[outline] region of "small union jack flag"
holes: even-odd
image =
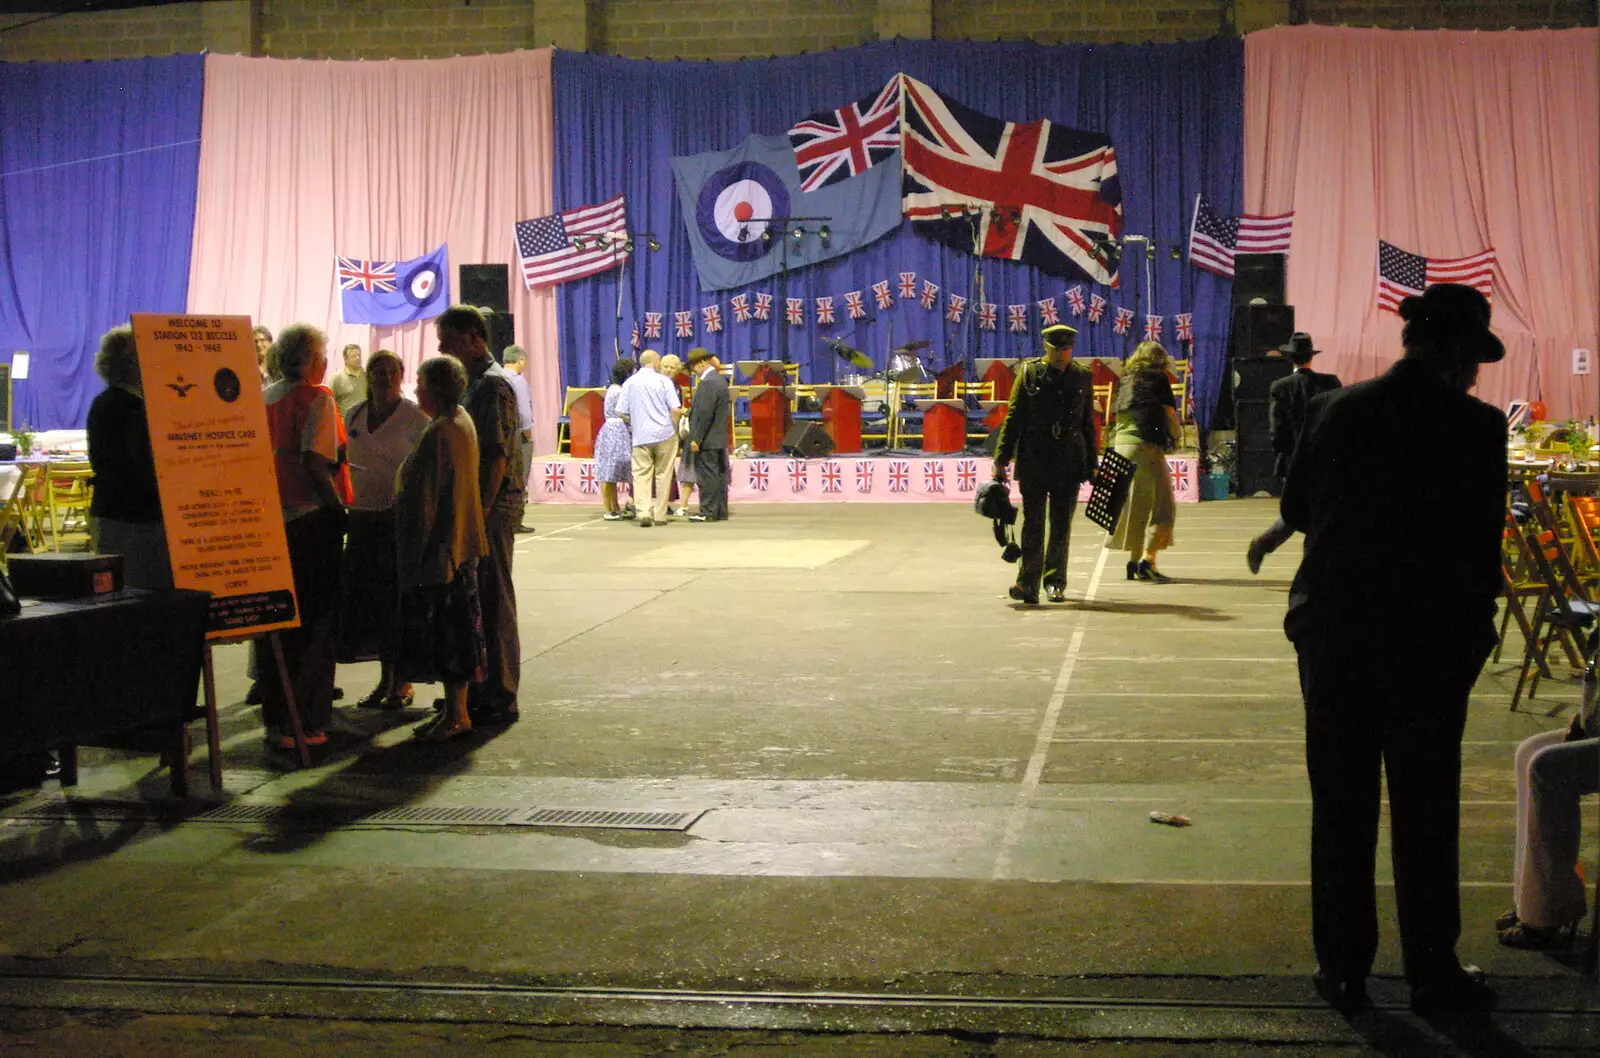
[[[1023,332],[1027,330],[1026,304],[1021,304],[1007,305],[1008,315],[1008,329],[1012,332]]]
[[[1180,313],[1175,315],[1176,338],[1181,342],[1193,342],[1193,313]]]
[[[663,313],[646,311],[645,316],[645,339],[656,339],[662,337],[663,319]]]
[[[580,466],[579,490],[581,494],[592,495],[599,491],[599,484],[595,465],[591,462],[586,462]]]
[[[367,292],[396,292],[396,261],[379,262],[337,257],[337,271],[341,290],[360,289]]]
[[[928,280],[924,280],[919,300],[924,309],[932,310],[935,305],[940,287]]]
[[[945,465],[943,460],[924,460],[925,490],[930,493],[943,493],[945,489]]]
[[[796,297],[786,298],[785,316],[786,320],[790,325],[799,326],[804,324],[803,299]]]
[[[980,303],[977,310],[977,316],[980,329],[992,331],[996,329],[998,316],[998,305],[993,303]]]
[[[769,483],[769,472],[767,460],[753,460],[748,465],[748,481],[751,488],[756,491],[767,491]]]
[[[816,297],[816,316],[818,324],[832,324],[836,322],[836,315],[834,307],[834,300],[832,296]]]
[[[690,338],[693,334],[692,311],[674,311],[675,327],[675,333],[677,338]]]
[[[822,463],[820,469],[820,475],[823,493],[841,493],[843,488],[843,478],[842,469],[839,462],[835,460],[830,460]]]
[[[917,296],[916,281],[916,272],[901,272],[899,274],[898,295],[901,300],[908,300]]]
[[[749,322],[752,315],[749,302],[749,294],[741,293],[732,297],[730,302],[736,322]]]
[[[889,492],[903,493],[909,491],[910,485],[910,471],[909,460],[891,460],[888,469],[888,478]]]
[[[1096,323],[1100,322],[1107,304],[1106,299],[1097,294],[1091,296],[1090,306],[1088,312],[1088,318],[1090,322]]]
[[[704,330],[709,333],[722,332],[722,324],[721,308],[718,303],[701,309],[702,314]]]
[[[636,350],[641,347],[641,337],[640,326],[636,320],[632,327],[630,342],[631,347]]]
[[[948,294],[948,305],[945,318],[951,322],[960,322],[965,310],[967,298],[961,295],[952,294]]]
[[[851,319],[863,319],[866,313],[863,302],[863,296],[861,291],[857,290],[848,292],[844,295],[847,313]]]
[[[958,487],[958,491],[965,492],[976,491],[978,475],[977,461],[973,459],[961,459],[957,461],[956,472]]]
[[[546,462],[544,470],[544,492],[559,493],[565,490],[565,464],[557,462]]]
[[[1134,316],[1133,310],[1126,308],[1118,308],[1115,315],[1114,332],[1119,335],[1125,335],[1129,333]]]
[[[786,469],[790,480],[792,492],[797,493],[806,491],[808,483],[808,471],[807,464],[802,460],[788,460]]]
[[[1066,292],[1066,296],[1072,315],[1077,316],[1084,314],[1086,301],[1082,286],[1077,286]]]
[[[883,280],[871,285],[875,297],[877,306],[881,309],[887,309],[892,308],[894,301],[889,289],[889,281]]]
[[[1037,301],[1043,325],[1051,325],[1059,323],[1059,317],[1056,305],[1056,300],[1054,296]]]
[[[773,302],[773,295],[769,293],[757,293],[753,313],[755,320],[766,321],[770,319]]]
[[[871,460],[856,460],[855,465],[855,474],[857,493],[870,494],[873,489],[875,462]]]
[[[1145,324],[1144,337],[1146,341],[1162,341],[1164,323],[1164,317],[1160,315],[1153,315],[1147,314]]]

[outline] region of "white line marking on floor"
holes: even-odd
[[[1265,744],[1304,745],[1304,738],[1259,738],[1237,737],[1203,738],[1124,738],[1102,737],[1060,737],[1052,740],[1056,744],[1088,743],[1093,744],[1231,744],[1250,745]],[[1506,741],[1462,741],[1461,746],[1515,747],[1521,743],[1516,740]]]
[[[1125,656],[1084,654],[1081,659],[1107,662],[1154,663],[1198,662],[1202,661],[1265,664],[1279,664],[1294,663],[1298,660],[1293,657],[1234,657],[1212,656]]]

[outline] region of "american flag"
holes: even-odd
[[[1255,253],[1289,253],[1294,212],[1269,217],[1245,215],[1236,220],[1223,218],[1201,195],[1197,195],[1189,243],[1189,255],[1192,265],[1231,279],[1235,275],[1234,256],[1236,252]]]
[[[1380,309],[1397,312],[1400,301],[1407,296],[1420,295],[1428,285],[1440,283],[1456,283],[1471,286],[1487,298],[1492,297],[1493,273],[1497,253],[1492,247],[1477,254],[1455,259],[1430,258],[1407,252],[1385,242],[1379,241],[1377,303]]]
[[[878,307],[882,309],[892,308],[894,301],[889,289],[889,280],[883,280],[871,285]]]
[[[993,303],[980,303],[977,310],[977,315],[980,329],[989,330],[996,330],[998,315],[998,305]]]
[[[946,318],[951,322],[960,322],[966,307],[967,297],[950,293],[948,297],[948,306],[946,312]]]
[[[645,316],[645,339],[657,339],[661,337],[663,328],[663,313],[646,311]]]
[[[599,491],[599,483],[594,462],[585,462],[580,467],[579,490],[581,494],[592,495]]]
[[[959,459],[956,468],[958,491],[965,492],[974,492],[977,486],[978,469],[976,459]]]
[[[872,460],[857,460],[854,467],[857,489],[858,493],[872,493],[876,463]]]
[[[722,332],[722,320],[720,303],[702,308],[703,328],[708,333]]]
[[[1074,316],[1082,315],[1085,309],[1086,303],[1085,295],[1082,286],[1077,286],[1067,291],[1066,296],[1071,312]]]
[[[565,464],[556,462],[546,462],[544,469],[544,491],[551,493],[558,493],[564,491],[565,477]]]
[[[624,196],[620,195],[602,204],[584,206],[543,217],[517,222],[514,227],[516,244],[526,287],[530,289],[580,278],[615,268],[628,258]],[[575,239],[585,244],[581,249],[573,245]]]
[[[767,461],[763,460],[753,460],[748,465],[748,481],[751,488],[756,491],[767,491],[769,483],[769,473]]]
[[[816,316],[818,324],[832,324],[836,322],[836,315],[833,296],[816,297]]]
[[[841,493],[843,488],[843,478],[842,469],[839,462],[834,459],[821,463],[820,476],[823,493]]]
[[[896,74],[876,96],[860,100],[840,109],[815,113],[787,130],[802,180],[800,191],[806,192],[859,175],[872,165],[883,161],[899,148],[900,79]]]
[[[930,310],[934,308],[940,287],[928,280],[924,279],[919,300],[923,308]]]
[[[1107,304],[1106,299],[1099,295],[1091,295],[1090,306],[1088,312],[1088,318],[1090,322],[1096,323],[1100,322]]]
[[[1175,315],[1176,338],[1181,342],[1190,342],[1194,341],[1193,326],[1193,313],[1180,313]]]
[[[1160,315],[1152,315],[1146,314],[1144,336],[1145,340],[1158,342],[1162,340],[1163,335],[1164,317]]]
[[[674,311],[675,336],[679,338],[689,338],[693,336],[692,311]]]
[[[863,319],[866,312],[863,302],[863,296],[860,290],[846,292],[844,296],[848,315],[853,319]]]
[[[1012,332],[1022,332],[1027,330],[1026,304],[1013,304],[1007,306],[1008,318],[1008,329]]]
[[[902,300],[909,300],[917,296],[916,283],[916,272],[899,272],[898,297]]]
[[[887,473],[889,492],[903,493],[909,491],[910,483],[910,468],[908,460],[890,460]]]
[[[1043,325],[1051,325],[1059,323],[1059,316],[1056,306],[1056,300],[1054,296],[1037,301]]]
[[[1125,308],[1118,308],[1115,315],[1114,332],[1119,335],[1125,335],[1129,333],[1134,314],[1133,310]]]
[[[802,460],[788,460],[786,469],[790,480],[791,492],[798,493],[806,491],[808,483],[808,471],[807,464]]]
[[[759,321],[766,321],[770,319],[773,302],[773,295],[769,293],[757,293],[753,314],[755,319]]]
[[[943,493],[945,489],[945,466],[943,460],[925,460],[923,465],[925,484],[925,491],[931,493]]]
[[[803,299],[796,297],[785,297],[785,318],[790,325],[799,326],[804,324]]]
[[[343,257],[337,257],[337,272],[341,290],[360,289],[367,292],[396,292],[396,261],[374,262]]]
[[[732,296],[730,302],[736,322],[749,322],[751,318],[751,310],[749,304],[749,296],[746,292]]]

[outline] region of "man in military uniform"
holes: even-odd
[[[1010,598],[1036,606],[1042,577],[1050,602],[1065,601],[1067,547],[1080,484],[1089,477],[1098,445],[1090,369],[1071,362],[1077,332],[1069,326],[1057,324],[1043,329],[1044,356],[1026,361],[1020,366],[995,450],[994,479],[1004,481],[1014,457],[1023,502],[1022,555],[1016,584],[1009,589]],[[1048,511],[1048,545],[1045,538]]]

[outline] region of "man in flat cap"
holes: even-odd
[[[1311,359],[1319,352],[1308,333],[1296,332],[1288,343],[1278,350],[1295,365],[1291,374],[1272,383],[1269,393],[1269,409],[1272,445],[1275,457],[1275,473],[1281,486],[1288,476],[1294,457],[1296,445],[1306,420],[1307,408],[1312,398],[1322,393],[1341,388],[1342,383],[1337,376],[1310,370]],[[1263,560],[1289,539],[1294,531],[1280,517],[1250,543],[1247,552],[1247,563],[1252,573],[1258,573]]]
[[[1013,458],[1023,501],[1022,555],[1016,583],[1008,590],[1011,598],[1028,605],[1037,605],[1041,577],[1051,602],[1065,601],[1067,547],[1080,484],[1088,478],[1098,446],[1090,369],[1071,361],[1077,330],[1059,323],[1041,331],[1045,355],[1021,364],[995,449],[994,479],[1004,481]]]
[[[708,349],[697,347],[687,353],[688,365],[694,379],[688,422],[688,444],[700,493],[699,512],[689,519],[693,522],[723,521],[728,518],[727,499],[729,482],[727,450],[731,409],[728,381],[719,373],[717,359]]]

